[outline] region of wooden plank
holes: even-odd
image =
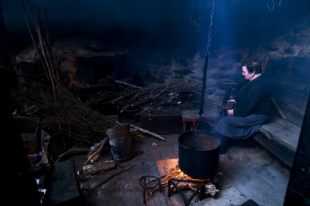
[[[287,188],[285,200],[283,205],[287,206],[304,205],[309,205],[310,199],[309,187],[310,183],[309,175],[310,155],[310,149],[309,151],[310,143],[309,139],[310,129],[310,96],[307,103],[305,118],[304,118],[301,130],[298,147],[295,158],[294,159],[293,166],[291,171],[290,178]]]
[[[154,115],[150,114],[152,115],[145,115],[140,117],[140,124],[141,128],[146,129],[152,132],[162,135],[166,135],[176,133],[182,133],[183,129],[182,119],[181,114],[173,115],[162,115],[164,114],[158,115]]]
[[[264,75],[271,79],[273,89],[272,94],[275,100],[287,118],[287,120],[299,126],[301,126],[304,114],[309,91],[310,91],[310,70],[308,69],[310,66],[310,59],[306,58],[294,57],[289,57],[278,60],[270,59],[267,64]]]
[[[301,117],[302,118],[304,114],[306,105],[307,97],[309,90],[310,89],[299,89],[293,86],[284,85],[279,83],[273,83],[272,86],[273,90],[272,91],[272,95],[278,104],[280,108],[286,109],[287,110]]]
[[[85,176],[89,175],[93,175],[100,172],[104,172],[109,170],[115,168],[116,166],[115,162],[112,160],[108,160],[106,161],[102,161],[98,163],[92,164],[94,165],[89,165],[83,166],[83,173]]]
[[[278,105],[273,96],[271,96],[271,99],[273,104],[276,108],[282,119],[285,119],[283,120],[287,119],[280,107]]]
[[[267,65],[266,64],[265,74],[269,76],[280,76],[291,79],[296,79],[294,80],[310,83],[310,69],[309,71],[310,63],[310,59],[308,58],[294,57],[287,57],[289,58],[284,58],[279,60],[271,59],[269,59]]]
[[[199,119],[199,113],[198,115],[199,110],[184,110],[180,113],[182,114],[182,119]],[[212,109],[207,109],[207,111],[206,109],[202,115],[205,119],[212,120],[217,120],[221,118],[219,115],[219,113]]]
[[[280,118],[280,117],[273,116],[259,129],[259,133],[270,141],[286,152],[294,156],[297,148],[299,136],[300,134],[301,128],[287,121]]]
[[[254,137],[255,140],[270,152],[277,157],[283,162],[290,167],[292,167],[293,162],[295,157],[288,153],[284,150],[280,148],[279,147],[264,136],[259,133]]]
[[[303,117],[301,117],[283,108],[281,109],[282,111],[285,115],[288,121],[294,124],[299,127],[303,126],[302,125]]]

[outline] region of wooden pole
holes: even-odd
[[[280,107],[278,105],[272,95],[271,97],[272,103],[273,103],[279,113],[282,118],[282,119],[286,120],[287,119]]]

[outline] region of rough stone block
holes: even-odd
[[[79,191],[77,185],[76,173],[74,163],[71,159],[54,165],[53,172],[46,176],[45,183],[45,187],[47,191],[43,201],[43,206],[62,206],[73,205],[77,206],[82,205],[82,203]]]

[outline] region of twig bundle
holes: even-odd
[[[37,83],[32,85],[32,87],[25,90],[21,89],[12,91],[12,98],[21,105],[35,105],[39,108],[35,115],[42,119],[42,126],[51,131],[55,131],[50,136],[54,136],[58,134],[63,134],[72,139],[81,141],[92,145],[96,142],[102,141],[106,135],[105,130],[107,128],[116,126],[115,122],[90,108],[86,105],[76,96],[71,92],[65,88],[60,86],[57,95],[58,102],[57,105],[53,99],[53,93],[49,87],[39,83]]]
[[[46,39],[43,38],[40,20],[40,12],[36,4],[32,3],[31,1],[27,0],[29,12],[37,34],[37,40],[39,44],[37,46],[36,40],[31,29],[26,10],[25,5],[23,0],[21,0],[22,5],[24,14],[28,28],[36,53],[39,55],[42,66],[45,68],[45,73],[51,84],[53,90],[53,94],[55,102],[57,102],[56,93],[59,89],[59,78],[58,74],[57,69],[53,63],[52,58],[50,52],[50,44],[49,37],[46,24],[46,16],[44,11],[44,22],[46,33]],[[47,48],[46,40],[48,43],[49,48],[48,46]]]
[[[162,84],[152,84],[147,87],[143,88],[136,88],[131,86],[122,92],[115,93],[106,95],[107,94],[99,93],[91,98],[85,102],[90,106],[100,103],[101,104],[117,104],[126,105],[122,108],[121,112],[128,111],[136,113],[136,115],[146,112],[152,108],[157,107],[161,105],[177,104],[180,100],[179,93],[184,92],[192,93],[200,97],[201,93],[196,90],[201,87],[201,81],[194,81],[190,83],[184,81],[176,80],[172,80],[168,83]],[[116,81],[116,83],[120,83],[120,81]]]

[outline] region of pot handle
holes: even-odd
[[[200,118],[195,129],[195,131],[194,135],[192,139],[191,149],[193,150],[194,148],[195,140],[195,136],[199,125],[201,121],[204,121],[204,117],[200,117]]]

